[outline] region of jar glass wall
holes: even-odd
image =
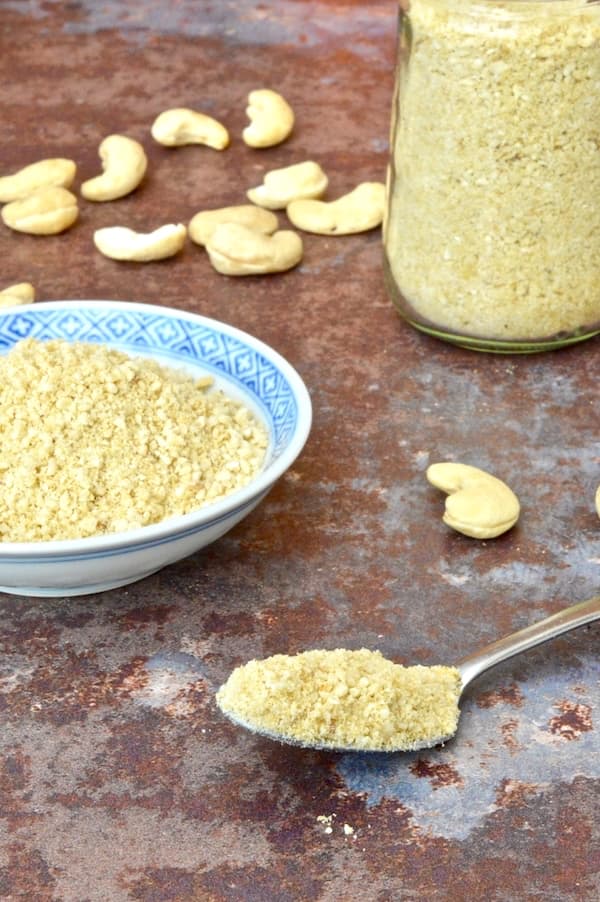
[[[390,294],[400,313],[417,328],[456,343],[482,350],[521,352],[550,349],[579,341],[600,332],[600,0],[509,0],[505,2],[458,0],[410,0],[400,12],[399,55],[393,108],[384,239],[386,277]]]

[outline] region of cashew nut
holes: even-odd
[[[87,200],[100,202],[113,200],[125,196],[134,190],[140,183],[145,173],[147,166],[147,159],[144,149],[138,141],[122,135],[110,135],[101,142],[99,149],[99,154],[102,160],[103,174],[86,181],[81,186],[81,193]]]
[[[277,230],[278,222],[276,215],[268,210],[262,209],[252,204],[233,206],[210,210],[201,211],[194,215],[189,224],[188,229],[190,237],[194,242],[200,245],[205,245],[217,226],[223,223],[236,223],[247,227],[257,232],[269,235]]]
[[[264,175],[263,184],[247,191],[247,196],[253,203],[265,208],[274,210],[283,209],[293,200],[319,198],[324,194],[328,184],[328,178],[318,163],[311,161],[307,161],[268,172]]]
[[[76,165],[72,160],[61,158],[51,158],[38,161],[27,166],[12,175],[0,177],[0,203],[6,203],[23,198],[46,186],[70,187],[75,177],[76,171]]]
[[[318,234],[337,235],[351,234],[368,230],[380,225],[383,219],[385,200],[385,184],[377,182],[366,182],[358,185],[354,190],[332,202],[327,202],[316,200],[294,200],[287,207],[287,216],[297,228]]]
[[[187,231],[183,224],[166,224],[149,233],[139,233],[125,227],[107,227],[96,230],[93,237],[95,245],[102,254],[115,260],[141,262],[147,262],[164,259],[173,256],[181,250],[185,242]]]
[[[430,483],[448,494],[445,505],[443,520],[447,525],[467,536],[483,539],[496,537],[510,529],[517,521],[520,511],[519,499],[504,482],[479,468],[459,463],[450,462],[434,463],[427,469],[426,476]]]
[[[224,150],[229,145],[229,135],[227,129],[215,119],[203,113],[186,108],[173,108],[160,113],[151,127],[151,134],[156,141],[165,146],[179,146],[191,144],[202,144],[218,150]]]
[[[33,303],[35,299],[35,291],[34,286],[30,283],[25,282],[12,285],[4,289],[0,290],[0,307],[15,306]]]
[[[272,236],[265,235],[238,223],[223,223],[215,229],[206,245],[210,260],[214,268],[219,272],[226,275],[248,275],[281,272],[289,269],[298,264],[302,258],[303,248],[301,237],[292,231],[277,231]]]
[[[260,148],[269,147],[280,143],[288,137],[292,130],[294,123],[294,114],[292,109],[284,98],[278,93],[269,89],[260,89],[249,92],[246,113],[251,122],[242,132],[242,138],[247,145],[254,148]]]
[[[596,492],[595,499],[595,504],[598,515],[600,518],[600,486],[599,486]]]
[[[78,216],[77,198],[65,188],[52,186],[41,189],[25,198],[11,202],[2,208],[1,214],[4,223],[12,229],[22,232],[41,235],[50,235],[59,233],[70,227],[76,220]]]

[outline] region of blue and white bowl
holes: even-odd
[[[271,439],[262,471],[248,484],[227,497],[185,515],[175,516],[142,528],[82,539],[31,543],[0,542],[0,591],[23,595],[52,596],[78,595],[102,591],[131,583],[197,551],[226,533],[261,501],[278,478],[291,466],[303,447],[310,431],[312,412],[309,394],[299,375],[287,361],[267,345],[240,330],[214,320],[175,309],[128,302],[93,300],[69,300],[6,308],[0,312],[0,353],[6,353],[16,342],[28,337],[40,340],[56,339],[104,344],[128,353],[146,356],[198,375],[212,374],[217,387],[246,404],[264,421]]]

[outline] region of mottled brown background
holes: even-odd
[[[308,158],[317,159],[329,174],[332,198],[364,180],[384,179],[395,48],[396,6],[393,0],[288,0],[208,2],[5,0],[0,5],[0,173],[45,156],[70,156],[79,163],[78,184],[98,172],[97,144],[109,132],[123,132],[144,142],[151,165],[139,191],[111,205],[82,204],[81,221],[63,236],[43,239],[0,230],[1,284],[32,280],[41,299],[112,298],[178,306],[234,324],[274,346],[300,371],[313,397],[314,427],[304,453],[259,508],[231,533],[206,550],[131,587],[95,596],[49,600],[0,595],[0,898],[63,902],[370,900],[595,900],[600,896],[600,803],[598,627],[584,628],[496,669],[476,684],[465,701],[458,738],[441,750],[406,756],[342,756],[287,748],[253,737],[225,722],[214,705],[214,690],[235,665],[251,657],[321,646],[376,647],[402,663],[450,663],[476,646],[599,590],[600,526],[592,501],[600,476],[598,433],[598,340],[553,354],[520,358],[477,355],[421,337],[400,321],[383,292],[380,232],[334,239],[305,235],[305,261],[290,274],[236,280],[215,274],[201,249],[189,244],[176,260],[142,266],[119,264],[94,252],[91,233],[100,226],[122,224],[145,230],[189,217],[201,208],[237,203],[266,170]],[[451,532],[441,522],[443,500],[423,477],[428,463],[448,457],[479,465],[504,478],[520,496],[523,512],[518,527],[497,540],[482,543]],[[185,104],[218,116],[232,132],[232,145],[224,154],[196,147],[167,150],[152,142],[148,129],[159,111]],[[266,151],[251,151],[240,141],[247,91],[264,86],[279,88],[296,110],[297,126],[288,143]]]

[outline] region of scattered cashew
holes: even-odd
[[[0,290],[0,307],[15,306],[33,303],[35,299],[35,291],[34,286],[30,283],[25,282],[12,285],[4,289]]]
[[[268,210],[262,209],[252,204],[247,204],[202,211],[195,214],[189,223],[188,229],[190,237],[194,242],[200,245],[205,245],[217,226],[223,223],[236,223],[247,227],[257,232],[268,235],[276,231],[278,226],[278,221],[276,215]]]
[[[292,231],[278,231],[269,236],[265,235],[238,223],[223,223],[214,230],[206,246],[213,267],[219,272],[226,275],[245,275],[281,272],[289,269],[298,264],[302,258],[303,246],[300,236]]]
[[[55,186],[69,188],[75,178],[76,170],[76,165],[72,160],[61,158],[49,158],[38,161],[27,166],[12,175],[0,177],[0,203],[6,203],[23,198],[44,187]]]
[[[52,186],[43,188],[25,198],[11,202],[2,208],[1,213],[4,223],[12,229],[21,232],[42,235],[50,235],[59,233],[70,227],[76,220],[78,216],[77,198],[65,188]]]
[[[517,521],[520,511],[519,501],[510,488],[498,478],[476,467],[454,462],[433,463],[427,470],[426,475],[430,483],[448,494],[445,505],[443,520],[447,525],[467,536],[483,539],[496,537],[510,529]]]
[[[185,242],[187,231],[183,224],[166,224],[149,233],[139,233],[125,227],[107,227],[96,230],[93,237],[95,245],[102,254],[113,259],[122,261],[147,262],[164,259],[173,256],[181,250]]]
[[[598,515],[600,518],[600,486],[599,486],[596,492],[595,499],[595,504]]]
[[[158,115],[151,128],[152,137],[160,144],[171,147],[192,144],[202,144],[217,150],[224,150],[229,145],[229,135],[227,129],[219,122],[209,115],[187,108],[171,108]]]
[[[87,200],[100,202],[113,200],[125,196],[134,190],[140,183],[145,173],[147,166],[147,157],[141,144],[137,141],[126,136],[114,134],[107,137],[100,143],[99,154],[102,160],[103,174],[86,181],[81,186],[81,193]]]
[[[274,210],[283,209],[293,200],[319,198],[324,194],[328,184],[328,178],[318,163],[310,161],[300,163],[265,173],[263,184],[247,191],[247,196],[253,203],[265,208]]]
[[[318,234],[337,235],[351,234],[368,230],[380,225],[383,219],[385,200],[385,184],[377,182],[366,182],[358,185],[353,191],[331,202],[315,200],[294,200],[287,207],[287,216],[297,228]]]
[[[294,124],[294,114],[292,109],[284,98],[278,93],[269,89],[259,89],[249,92],[246,113],[251,122],[242,132],[242,138],[247,145],[254,148],[261,148],[268,147],[281,143],[290,135]]]

